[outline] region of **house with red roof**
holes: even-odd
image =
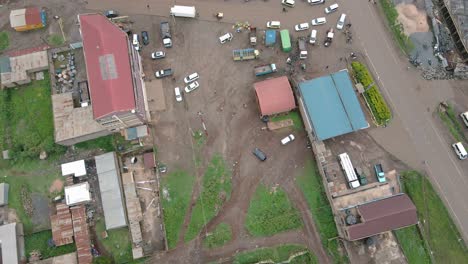
[[[283,77],[274,78],[254,83],[254,87],[256,94],[260,112],[261,117],[265,116],[269,116],[291,111],[296,108],[295,98],[290,84],[288,78],[285,76],[281,76]]]
[[[141,62],[141,57],[131,44],[127,34],[101,14],[80,14],[78,17],[83,44],[83,49],[87,72],[88,84],[93,112],[93,118],[101,125],[110,131],[116,131],[127,128],[144,124],[147,119],[147,113],[145,88],[143,79],[144,75]]]

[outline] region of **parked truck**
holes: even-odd
[[[155,72],[155,77],[157,78],[161,78],[169,76],[173,74],[173,73],[172,69],[169,68],[167,69],[160,70]]]
[[[266,30],[265,35],[265,46],[274,46],[276,42],[276,31],[274,30]]]
[[[256,76],[260,76],[272,73],[277,71],[276,64],[272,64],[274,63],[270,64],[269,64],[257,66],[254,69],[254,71]]]
[[[335,29],[331,28],[326,32],[326,37],[324,42],[324,46],[327,47],[329,47],[332,42],[334,35],[334,30]]]
[[[191,18],[195,18],[197,14],[194,6],[182,6],[176,5],[172,7],[171,8],[170,15],[177,17],[184,17]]]
[[[257,44],[257,34],[256,27],[251,27],[250,30],[249,34],[250,44],[254,46]]]
[[[259,51],[255,49],[251,48],[246,48],[248,49],[243,49],[233,50],[233,57],[234,61],[239,61],[256,59],[259,55]]]
[[[374,166],[374,170],[376,174],[376,176],[379,182],[381,183],[386,182],[385,174],[384,172],[381,164],[375,164]]]
[[[299,38],[298,40],[299,52],[300,50],[299,58],[302,59],[307,59],[308,53],[307,49],[306,48],[306,42],[304,38]]]
[[[160,23],[161,35],[164,47],[168,48],[172,47],[172,41],[171,37],[170,30],[169,22],[165,21],[164,21]]]

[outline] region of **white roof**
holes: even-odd
[[[10,23],[12,28],[18,27],[26,25],[26,19],[25,12],[26,14],[26,9],[23,8],[23,9],[12,10],[10,13]]]
[[[77,161],[66,163],[61,165],[62,175],[62,176],[66,176],[73,175],[76,177],[85,176],[86,174],[86,170],[85,161],[83,160],[79,160]]]
[[[81,203],[86,202],[91,200],[91,195],[89,189],[89,185],[88,181],[83,183],[77,184],[65,187],[65,194],[66,204],[69,206],[75,205]]]
[[[0,262],[5,263],[11,264],[15,264],[19,263],[18,258],[17,236],[16,229],[16,223],[9,223],[11,224],[0,225],[0,247],[2,254],[0,254]]]

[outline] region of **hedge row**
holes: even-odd
[[[364,94],[370,106],[372,112],[379,126],[388,122],[391,118],[391,114],[390,110],[385,101],[383,97],[377,88],[372,77],[366,67],[362,63],[358,62],[352,62],[351,67],[352,65],[354,75],[358,82],[362,84],[364,88],[367,88]]]

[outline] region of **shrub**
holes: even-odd
[[[352,62],[351,66],[352,66],[355,78],[363,85],[366,90],[364,94],[368,102],[372,112],[376,120],[377,124],[381,125],[387,123],[391,118],[391,114],[390,110],[383,97],[377,88],[373,79],[366,67],[362,63],[358,62]]]

